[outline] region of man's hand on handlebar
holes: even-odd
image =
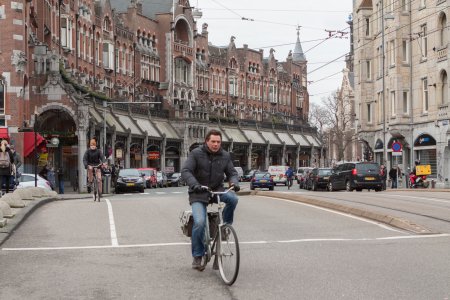
[[[235,192],[239,192],[240,190],[240,186],[236,184],[233,184],[229,187],[232,187]]]
[[[208,188],[201,185],[194,185],[192,188],[193,192],[196,193],[200,193],[208,190]]]

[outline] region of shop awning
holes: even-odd
[[[106,114],[106,122],[109,127],[115,127],[115,129],[117,132],[126,133],[126,131],[124,127],[110,114]]]
[[[277,133],[278,136],[280,140],[286,144],[288,146],[296,146],[297,144],[290,136],[288,133],[280,132],[282,133]]]
[[[31,154],[34,150],[35,146],[35,133],[33,132],[24,132],[24,147],[23,156],[26,157]],[[38,133],[37,132],[36,139],[36,148],[40,148],[38,147],[46,140]]]
[[[166,135],[166,138],[171,139],[175,139],[179,140],[180,138],[178,134],[174,128],[167,122],[159,120],[157,121],[152,121],[161,133]]]
[[[158,131],[155,127],[151,122],[150,120],[146,119],[141,119],[137,118],[136,120],[138,124],[138,125],[142,131],[146,131],[149,137],[154,138],[161,138],[161,136]]]
[[[319,143],[317,141],[313,136],[309,135],[305,135],[305,136],[311,144],[315,147],[320,147]]]
[[[296,142],[300,144],[301,147],[311,147],[310,143],[300,134],[292,134],[292,136]]]
[[[268,131],[261,131],[261,133],[263,136],[265,140],[269,141],[271,145],[282,145],[281,141],[278,138],[275,134],[275,133]]]
[[[0,128],[0,139],[9,139],[8,129],[7,127],[4,127]]]
[[[259,133],[259,132],[252,130],[243,130],[244,133],[248,140],[251,140],[253,144],[266,144],[266,143],[262,137]]]
[[[247,144],[248,142],[244,135],[243,135],[239,129],[235,128],[223,128],[223,129],[232,140],[233,138],[233,142],[236,143],[245,143]]]
[[[226,142],[225,143],[231,142],[230,141],[226,133],[222,130],[218,129],[221,133],[222,135],[222,143]]]
[[[89,112],[91,119],[93,119],[96,124],[103,124],[103,117],[101,116],[100,115],[94,108],[91,108],[90,107]]]
[[[118,117],[120,122],[124,125],[125,128],[130,130],[132,135],[143,135],[142,131],[137,127],[133,121],[129,116],[117,114],[116,116]]]

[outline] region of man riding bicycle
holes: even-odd
[[[240,190],[238,176],[229,153],[221,148],[222,136],[221,132],[216,130],[210,130],[207,134],[203,145],[196,148],[189,155],[181,171],[183,179],[189,187],[189,201],[192,207],[193,223],[191,242],[191,247],[193,259],[192,268],[203,272],[204,266],[201,265],[201,260],[205,253],[205,249],[203,240],[206,222],[206,218],[207,206],[210,201],[209,192],[203,189],[202,186],[207,186],[216,191],[224,191],[223,180],[225,174],[229,180],[230,186],[234,186],[235,193]],[[238,196],[233,192],[229,192],[221,196],[221,201],[226,204],[223,213],[224,222],[230,224],[233,222],[234,212],[238,202]]]
[[[293,170],[289,165],[287,170],[286,170],[285,174],[287,181],[288,188],[289,190],[293,183],[294,174]]]
[[[103,163],[105,167],[105,159],[101,150],[97,148],[95,139],[90,139],[90,147],[86,151],[83,157],[83,161],[84,165],[88,172],[88,193],[90,193],[92,188],[93,174],[93,170],[96,166],[96,173],[97,183],[99,193],[99,197],[101,196],[102,188],[102,181],[101,168],[97,166]]]

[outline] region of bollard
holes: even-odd
[[[436,182],[433,178],[431,181],[431,188],[434,189],[436,184]]]
[[[110,174],[106,174],[103,176],[102,189],[102,193],[104,194],[108,194],[110,193],[111,181],[111,176]]]

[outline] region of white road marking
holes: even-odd
[[[263,244],[271,244],[302,243],[327,242],[339,242],[370,241],[393,240],[416,239],[438,238],[449,237],[450,234],[436,234],[432,235],[399,236],[372,238],[357,238],[353,239],[349,238],[328,238],[306,239],[291,240],[269,241],[256,241],[238,242],[242,245]],[[97,249],[124,248],[135,248],[158,247],[181,246],[191,246],[191,242],[176,242],[172,243],[165,243],[143,244],[117,245],[92,246],[68,247],[48,247],[26,248],[2,248],[2,251],[28,251],[63,250],[74,250]]]
[[[154,192],[157,194],[167,194],[167,192]]]
[[[108,211],[110,228],[111,242],[112,246],[117,246],[119,245],[116,232],[116,227],[115,225],[113,212],[111,203],[109,199],[105,199],[106,202],[108,207]]]
[[[379,222],[374,221],[366,219],[349,214],[332,210],[330,209],[325,208],[316,206],[310,204],[299,202],[292,200],[276,198],[278,200],[280,200],[288,202],[306,206],[321,210],[340,215],[358,220],[364,222],[376,225],[384,229],[395,232],[404,233],[406,232],[399,230],[386,225]],[[267,196],[263,196],[263,197],[274,198],[274,197]]]
[[[388,196],[392,198],[410,198],[415,199],[426,200],[443,203],[450,203],[450,201],[448,200],[444,200],[437,198],[432,198],[418,197],[414,196],[400,195],[386,194],[382,194]]]

